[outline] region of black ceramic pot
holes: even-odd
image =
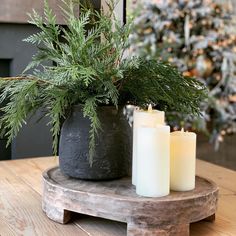
[[[129,175],[131,167],[132,130],[123,114],[123,108],[116,109],[114,106],[104,106],[98,107],[98,114],[102,127],[96,142],[95,153],[92,166],[90,165],[88,156],[89,148],[89,137],[90,123],[89,119],[83,117],[81,106],[79,105],[74,107],[70,117],[66,119],[62,127],[60,139],[59,152],[59,162],[61,171],[65,174],[72,177],[87,180],[105,180],[119,178]]]

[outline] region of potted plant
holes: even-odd
[[[69,1],[62,7],[65,17],[65,27],[56,24],[56,17],[45,1],[44,17],[39,16],[34,10],[30,22],[38,27],[41,31],[28,37],[25,41],[34,44],[38,47],[38,53],[33,57],[31,62],[20,77],[0,78],[0,102],[6,100],[6,104],[2,109],[3,115],[0,120],[0,129],[4,131],[10,142],[16,135],[28,116],[33,113],[39,108],[43,107],[50,118],[51,131],[54,139],[53,144],[54,153],[57,153],[60,135],[59,156],[61,171],[70,176],[85,179],[109,179],[121,177],[128,174],[131,151],[131,130],[122,113],[123,106],[128,103],[140,106],[145,106],[151,103],[166,111],[177,111],[187,114],[200,115],[200,103],[206,96],[206,90],[204,85],[192,78],[182,76],[176,69],[165,63],[127,55],[127,49],[129,45],[129,36],[132,29],[132,20],[123,26],[112,14],[114,5],[110,3],[111,14],[107,14],[80,6],[80,17],[76,16],[74,12],[75,3]],[[30,69],[34,69],[32,74],[25,74]],[[51,66],[44,63],[49,61],[54,62]]]

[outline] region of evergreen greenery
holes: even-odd
[[[182,112],[188,114],[200,115],[200,104],[206,97],[206,89],[204,85],[192,78],[184,77],[174,68],[167,64],[142,58],[125,56],[129,45],[129,36],[132,29],[132,20],[123,26],[114,16],[83,7],[81,7],[79,18],[74,12],[75,3],[63,1],[62,11],[64,12],[66,27],[56,25],[56,17],[45,1],[44,17],[33,11],[30,22],[39,28],[40,32],[29,36],[25,41],[38,46],[38,53],[33,57],[31,62],[23,73],[26,73],[29,69],[33,69],[33,73],[29,75],[24,74],[19,77],[0,78],[0,103],[6,100],[7,104],[2,108],[3,114],[0,120],[0,129],[4,131],[10,142],[17,134],[29,115],[34,113],[40,107],[46,108],[46,115],[50,117],[52,129],[54,153],[57,153],[58,139],[62,120],[68,116],[74,104],[82,104],[84,116],[91,120],[90,139],[90,161],[92,160],[96,138],[102,125],[99,121],[96,110],[99,105],[117,105],[128,103],[144,106],[150,103],[158,105],[160,109]],[[45,62],[53,62],[53,66],[46,65]],[[109,4],[111,12],[115,5]]]

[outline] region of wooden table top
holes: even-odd
[[[54,157],[48,157],[44,158],[38,158],[8,161],[4,161],[0,162],[0,235],[3,236],[19,235],[28,236],[41,235],[54,236],[63,236],[67,235],[74,236],[126,236],[126,224],[93,217],[79,215],[75,215],[73,222],[63,225],[54,222],[48,219],[41,209],[41,196],[42,192],[41,185],[41,176],[43,171],[50,167],[58,165],[58,159]],[[191,225],[190,236],[236,236],[236,172],[203,161],[197,160],[197,174],[203,177],[208,178],[216,182],[220,189],[220,194],[215,223],[205,222],[199,222]]]

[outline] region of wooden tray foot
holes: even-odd
[[[43,211],[45,212],[48,217],[49,218],[54,221],[62,224],[66,224],[71,218],[71,212],[67,210],[63,209],[61,209],[57,207],[50,203],[43,201],[42,206]]]
[[[214,214],[202,220],[205,221],[210,222],[214,222],[215,220],[215,214]]]
[[[142,226],[135,224],[128,223],[127,232],[127,236],[157,236],[155,235],[162,236],[189,236],[189,224],[174,225],[160,226],[155,227],[153,226]]]

